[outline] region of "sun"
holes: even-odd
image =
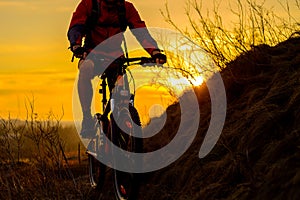
[[[195,86],[200,86],[204,81],[204,80],[203,76],[196,76],[198,77],[193,77],[195,78],[191,79],[192,84]]]

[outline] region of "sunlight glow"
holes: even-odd
[[[183,77],[181,78],[176,78],[172,77],[168,78],[169,85],[170,84],[171,84],[179,91],[175,91],[179,93],[177,94],[180,95],[180,93],[187,89],[189,89],[194,86],[200,86],[204,81],[204,80],[203,76],[199,76],[195,77],[187,79]]]
[[[194,77],[196,78],[192,80],[192,84],[195,86],[200,86],[204,81],[204,80],[203,76],[197,76],[199,77]]]

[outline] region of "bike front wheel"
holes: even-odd
[[[137,138],[132,135],[137,135],[142,136],[142,131],[141,126],[138,114],[136,110],[133,106],[130,106],[129,109],[125,109],[120,112],[116,120],[112,115],[111,119],[112,127],[112,135],[113,143],[120,148],[124,150],[125,158],[128,159],[126,163],[131,165],[135,165],[135,167],[142,167],[142,161],[132,160],[130,157],[130,152],[141,153],[143,146],[142,142],[142,138]],[[114,189],[117,200],[131,200],[136,199],[138,192],[138,184],[139,186],[138,174],[124,172],[114,169],[113,172]],[[120,160],[116,160],[113,162],[123,162]],[[135,126],[134,123],[137,125],[139,126]]]
[[[92,155],[89,154],[88,157],[89,175],[90,185],[98,190],[102,189],[102,188],[104,184],[104,180],[105,176],[106,166],[99,161]]]
[[[88,159],[89,180],[92,187],[97,189],[98,190],[102,189],[103,185],[104,185],[104,181],[106,170],[106,165],[100,162],[98,158],[101,156],[101,153],[104,153],[104,149],[103,140],[102,142],[100,138],[100,134],[99,131],[96,135],[96,137],[91,140],[89,144],[87,149]],[[98,126],[98,131],[100,130]]]

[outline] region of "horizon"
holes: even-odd
[[[45,0],[37,1],[28,0],[24,1],[4,1],[0,2],[1,27],[5,27],[0,34],[1,63],[0,70],[0,86],[1,106],[0,117],[6,117],[9,115],[21,116],[26,110],[24,107],[27,101],[34,97],[36,111],[42,115],[46,114],[51,110],[55,113],[60,113],[63,106],[64,110],[64,120],[72,119],[72,95],[74,82],[77,74],[77,62],[71,63],[71,52],[67,49],[69,45],[67,39],[67,30],[72,12],[74,11],[79,0],[73,1]],[[164,19],[159,10],[165,10],[165,1],[154,0],[150,3],[145,1],[131,0],[139,12],[142,18],[149,27],[157,27],[173,29]],[[188,22],[186,15],[186,1],[178,0],[168,1],[169,10],[175,22],[181,26],[187,26]],[[227,23],[232,23],[228,14],[229,6],[235,6],[227,1],[220,1],[221,10],[224,17],[223,21]],[[281,9],[286,1],[281,0],[276,3],[267,0],[266,5],[276,11]],[[290,6],[290,10],[294,18],[299,19],[299,10],[295,8],[295,1],[289,0]],[[204,9],[212,8],[213,2],[203,4]]]

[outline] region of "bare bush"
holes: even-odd
[[[41,172],[45,175],[44,172],[50,169],[53,171],[61,172],[63,160],[64,148],[64,143],[60,137],[59,132],[61,125],[61,121],[63,114],[60,116],[55,116],[53,112],[49,112],[44,119],[40,118],[35,111],[35,103],[34,99],[27,101],[26,107],[29,118],[29,120],[26,120],[27,129],[26,136],[28,138],[33,142],[34,146],[34,158],[39,167]]]
[[[0,156],[1,160],[0,161],[3,163],[14,163],[15,161],[13,153],[13,147],[10,135],[10,125],[9,120],[1,119],[0,124],[0,146],[1,152]]]
[[[60,188],[58,180],[65,177],[71,178],[75,190],[77,195],[76,182],[68,166],[67,159],[65,152],[65,143],[59,134],[64,130],[61,125],[61,121],[63,116],[63,109],[61,115],[56,115],[51,111],[43,117],[39,116],[35,109],[35,101],[34,98],[31,100],[27,99],[25,105],[27,113],[26,119],[13,119],[10,115],[7,119],[0,118],[0,171],[1,175],[0,180],[0,191],[1,189],[0,199],[21,199],[40,196],[43,197],[60,198],[52,191],[56,190],[58,196],[63,195],[59,192]],[[36,191],[25,190],[31,187],[36,189]],[[38,190],[42,194],[36,194]],[[26,154],[25,150],[31,152]]]
[[[22,156],[24,141],[29,139],[28,143],[34,145],[30,147],[27,147],[27,151],[32,151],[30,160],[34,160],[36,164],[40,166],[43,173],[51,168],[52,170],[56,170],[60,171],[62,166],[64,150],[64,143],[59,134],[61,127],[60,123],[63,115],[59,116],[55,116],[53,112],[49,112],[44,119],[40,118],[34,109],[34,99],[32,100],[28,100],[25,105],[27,112],[27,116],[25,120],[17,119],[12,119],[10,116],[6,119],[0,119],[0,146],[2,154],[1,155],[1,162],[4,163],[11,164],[20,163]]]
[[[167,3],[164,11],[161,12],[167,22],[173,26],[176,30],[191,38],[199,44],[213,59],[220,69],[224,68],[226,64],[232,61],[239,55],[248,51],[253,47],[261,44],[274,45],[289,38],[292,34],[300,29],[299,21],[292,16],[290,12],[290,6],[287,1],[285,5],[281,5],[286,14],[287,17],[280,16],[271,9],[267,9],[264,0],[261,4],[254,0],[247,0],[246,2],[239,0],[236,1],[236,5],[228,8],[235,19],[235,21],[224,23],[224,18],[220,14],[220,2],[214,0],[214,6],[211,10],[203,11],[202,1],[192,0],[187,0],[186,15],[189,21],[189,27],[184,29],[178,26],[173,20]],[[296,0],[296,4],[299,9],[299,0]]]
[[[10,119],[12,120],[8,120],[8,122],[10,126],[11,138],[15,148],[15,152],[17,161],[17,163],[20,163],[22,155],[22,148],[24,144],[24,136],[26,128],[26,123],[19,122],[21,121],[17,119]]]

